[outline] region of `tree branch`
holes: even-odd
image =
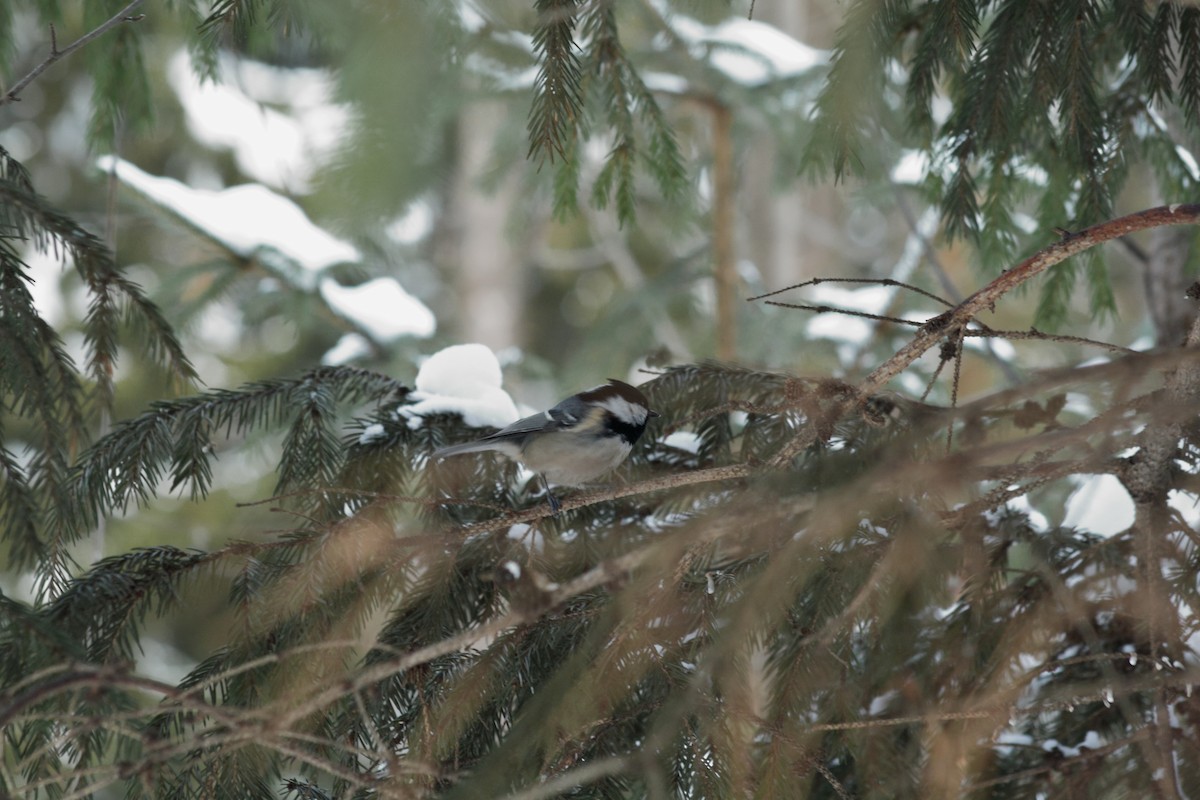
[[[876,391],[936,344],[947,330],[963,325],[979,313],[993,306],[998,299],[1030,279],[1072,256],[1105,242],[1138,231],[1167,225],[1200,224],[1200,204],[1174,204],[1149,209],[1095,225],[1049,245],[1004,273],[951,310],[929,320],[913,340],[864,379],[859,386],[859,398],[863,399]]]
[[[1077,233],[1070,234],[1039,251],[1004,273],[952,309],[927,321],[909,343],[868,375],[857,387],[857,398],[841,400],[832,411],[835,418],[841,416],[854,404],[864,402],[926,352],[937,345],[948,332],[965,325],[981,312],[992,307],[1004,295],[1058,263],[1102,243],[1138,231],[1168,225],[1200,225],[1200,204],[1190,203],[1156,207],[1097,224]],[[782,468],[814,441],[813,426],[807,426],[770,461],[773,467]]]
[[[1165,542],[1173,526],[1166,503],[1181,441],[1185,440],[1183,420],[1177,418],[1151,422],[1137,438],[1138,456],[1123,477],[1123,482],[1135,504],[1135,550],[1143,583],[1138,588],[1145,598],[1143,608],[1151,656],[1155,658],[1179,638],[1178,621],[1168,579],[1164,572]],[[1166,688],[1160,685],[1153,693],[1153,716],[1150,723],[1152,746],[1145,749],[1158,795],[1167,798],[1185,797],[1175,762],[1176,755]],[[1167,377],[1165,392],[1169,403],[1192,417],[1200,392],[1200,370],[1195,363],[1184,362]],[[1200,317],[1194,317],[1185,346],[1193,351],[1200,346]]]
[[[592,491],[577,493],[560,499],[561,512],[629,496],[639,495],[680,486],[711,482],[721,482],[748,477],[755,472],[755,465],[748,463],[737,463],[724,466],[667,475],[635,483]],[[498,518],[464,526],[459,530],[464,536],[504,530],[515,524],[532,522],[552,515],[550,507],[548,503],[510,513]]]
[[[19,80],[0,98],[0,106],[20,100],[19,94],[34,80],[53,64],[71,54],[120,24],[139,21],[145,15],[131,16],[132,11],[142,4],[143,0],[133,0],[115,15],[91,31],[85,34],[60,51],[57,47],[57,39],[53,26],[51,26],[51,52],[45,59]]]

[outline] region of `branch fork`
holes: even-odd
[[[56,29],[52,23],[49,27],[51,42],[50,53],[45,59],[19,80],[6,92],[0,96],[0,106],[19,101],[21,92],[55,62],[71,54],[118,25],[137,22],[145,18],[145,14],[131,14],[144,0],[133,0],[112,17],[91,31],[85,34],[61,50],[58,49]]]

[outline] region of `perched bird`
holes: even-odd
[[[539,474],[554,514],[560,511],[560,503],[550,489],[549,483],[570,486],[581,485],[614,469],[625,459],[644,431],[649,419],[659,415],[650,409],[646,397],[637,388],[618,380],[610,379],[606,383],[571,396],[547,411],[520,420],[482,439],[437,450],[432,456],[439,459],[471,452],[497,451]]]

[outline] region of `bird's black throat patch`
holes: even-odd
[[[611,413],[607,413],[606,426],[610,436],[618,436],[625,440],[631,446],[636,443],[645,430],[646,423],[636,424],[625,422],[617,416]]]

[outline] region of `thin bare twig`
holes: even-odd
[[[1195,225],[1200,223],[1200,204],[1190,203],[1156,207],[1100,223],[1077,233],[1068,235],[1044,248],[1007,271],[952,309],[926,322],[911,341],[868,375],[857,387],[857,398],[841,401],[834,413],[838,417],[854,405],[863,403],[930,349],[938,344],[948,331],[965,326],[980,313],[993,307],[1001,297],[1058,263],[1102,243],[1142,230],[1168,225]],[[811,426],[806,426],[771,459],[771,466],[781,469],[816,440],[816,435]]]
[[[964,336],[968,337],[995,338],[1018,340],[1032,340],[1059,343],[1077,344],[1096,347],[1121,354],[1132,354],[1142,352],[1131,348],[1085,337],[1047,333],[1033,329],[1026,331],[1004,330],[997,330],[988,328],[978,329],[964,329]]]
[[[111,29],[123,23],[140,21],[145,15],[132,16],[132,13],[144,0],[133,0],[112,17],[91,31],[85,34],[61,50],[57,46],[57,35],[52,25],[50,29],[51,37],[51,52],[45,59],[19,80],[0,98],[0,106],[20,100],[19,94],[34,80],[53,64],[93,41]]]
[[[957,408],[959,399],[963,358],[963,348],[966,326],[959,327],[953,339],[954,351],[954,366],[951,395],[951,408]],[[947,455],[952,452],[953,442],[954,424],[946,425],[947,430],[946,449]]]
[[[825,304],[818,305],[800,304],[769,300],[764,304],[768,305],[786,308],[812,311],[816,313],[833,313],[870,319],[876,321],[916,327],[920,326],[925,323],[911,320],[832,306]]]
[[[870,374],[859,384],[859,395],[862,400],[879,389],[937,343],[945,331],[966,323],[982,311],[992,308],[1001,297],[1056,264],[1097,245],[1138,231],[1165,225],[1194,225],[1200,223],[1200,204],[1192,203],[1156,207],[1101,223],[1049,245],[1004,273],[951,310],[929,321],[912,341]]]
[[[1053,759],[1047,764],[1017,772],[1004,774],[997,777],[972,783],[968,788],[971,792],[1059,772],[1065,772],[1073,765],[1108,756],[1122,749],[1136,744],[1148,738],[1149,728],[1140,728],[1129,736],[1093,749],[1081,748],[1078,755]]]
[[[818,771],[833,788],[838,795],[843,800],[852,800],[852,796],[827,767],[819,760],[815,760],[813,763],[814,768]]]
[[[836,278],[822,277],[808,280],[748,298],[747,303],[774,296],[791,290],[828,283],[841,283],[902,288],[928,298],[952,309],[954,304],[948,300],[914,285],[891,278]]]
[[[924,391],[919,399],[922,404],[926,402],[948,361],[946,358],[940,358],[937,366],[934,371],[930,376],[926,384]]]
[[[949,297],[956,303],[961,302],[963,298],[939,258],[936,250],[928,235],[922,231],[918,222],[910,209],[901,186],[893,182],[892,187],[896,199],[896,203],[909,228],[911,236],[916,237],[925,255],[925,260]],[[1021,376],[1017,369],[997,352],[989,340],[985,340],[984,348],[988,356],[1004,375],[1010,384],[1015,385],[1020,384]]]

